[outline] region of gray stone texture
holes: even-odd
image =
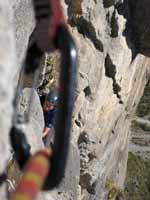
[[[13,26],[13,14],[12,9],[9,4],[10,2],[8,0],[4,1],[0,1],[0,11],[1,15],[0,20],[0,59],[0,72],[1,76],[0,81],[0,114],[1,112],[0,119],[0,133],[1,131],[0,140],[0,155],[1,159],[0,166],[0,174],[4,170],[6,166],[6,162],[9,156],[9,142],[8,133],[11,125],[12,111],[12,101],[14,93],[14,85],[15,85],[14,81],[15,73],[18,69],[15,69],[16,63],[15,46]]]
[[[33,11],[32,0],[16,0],[14,1],[10,1],[11,5],[13,9],[13,26],[15,34],[16,42],[16,47],[18,62],[18,67],[23,62],[27,48],[29,37],[34,29],[35,25],[34,13]]]
[[[116,184],[118,188],[123,188],[124,180],[126,172],[126,166],[128,155],[128,146],[130,134],[130,123],[146,83],[146,74],[149,68],[149,59],[146,52],[138,49],[135,39],[137,34],[134,31],[135,25],[131,23],[132,19],[132,15],[128,1],[105,1],[105,6],[103,1],[88,1],[84,0],[81,2],[82,14],[74,13],[69,16],[72,26],[74,27],[72,31],[77,43],[79,56],[79,66],[77,96],[74,114],[74,122],[72,140],[77,141],[80,152],[81,172],[80,177],[81,193],[84,198],[92,200],[107,199],[107,192],[105,189],[105,183],[107,178],[112,178]],[[139,36],[138,40],[141,44],[146,41]],[[146,4],[141,2],[143,11]],[[140,25],[135,17],[135,23],[137,23],[140,30]],[[141,21],[145,19],[139,13]],[[101,48],[97,48],[97,44],[101,44]],[[74,6],[68,3],[70,9]],[[142,24],[144,27],[144,20]]]
[[[28,88],[24,88],[21,95],[20,94],[19,108],[19,112],[22,117],[22,118],[26,118],[26,114],[28,113],[29,107],[29,102],[31,94],[31,92],[33,92],[33,96],[31,106],[31,108],[29,112],[30,115],[29,122],[26,127],[25,130],[25,134],[31,147],[31,152],[34,153],[38,150],[44,147],[42,139],[42,133],[44,126],[44,122],[43,111],[41,106],[39,97],[37,93],[34,89]]]

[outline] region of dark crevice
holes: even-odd
[[[78,139],[78,145],[82,144],[83,143],[87,144],[91,141],[89,141],[89,137],[87,133],[84,131],[80,134],[80,135]]]
[[[79,111],[78,117],[79,118],[75,119],[75,122],[77,126],[81,128],[82,127],[84,126],[84,121],[82,117],[80,112]]]
[[[113,38],[118,37],[118,33],[119,29],[118,22],[116,16],[116,11],[114,11],[112,15],[111,22],[111,37]]]
[[[116,78],[116,66],[113,64],[111,59],[109,55],[107,54],[106,58],[105,59],[105,75],[110,78],[112,79],[113,83],[113,91],[116,96],[119,100],[119,103],[122,104],[123,104],[123,102],[120,94],[119,94],[121,90],[121,88],[119,84],[117,83]]]
[[[94,195],[95,193],[96,195],[96,189],[97,181],[93,182],[95,183],[89,184],[89,187],[88,185],[87,190],[89,193]]]
[[[82,91],[84,91],[85,97],[90,97],[92,93],[91,90],[90,86],[88,86]]]
[[[82,126],[81,122],[77,119],[76,118],[75,122],[78,127],[81,128]]]
[[[88,87],[85,87],[83,91],[85,95],[85,97],[88,101],[92,101],[93,100],[93,96],[92,91],[90,87],[91,86],[86,86]]]
[[[115,4],[115,0],[103,0],[103,2],[104,8],[108,8],[114,5]]]
[[[88,155],[89,159],[89,163],[90,162],[95,159],[97,159],[97,157],[94,152],[90,152]]]
[[[83,16],[79,17],[72,17],[71,21],[70,22],[71,26],[76,27],[77,27],[79,33],[83,34],[83,36],[89,38],[91,40],[94,45],[96,49],[102,52],[104,51],[102,42],[98,39],[96,34],[95,29],[92,24],[92,23],[83,18]]]
[[[104,8],[108,8],[114,5],[115,4],[115,0],[103,0],[103,2]]]

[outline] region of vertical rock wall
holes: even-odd
[[[15,40],[13,26],[13,16],[11,7],[9,5],[9,1],[5,0],[7,1],[1,1],[0,4],[0,11],[1,15],[0,20],[0,69],[1,76],[0,81],[0,133],[1,131],[0,140],[0,155],[1,159],[0,166],[0,173],[5,169],[6,161],[7,160],[9,155],[8,150],[9,146],[8,139],[8,132],[11,125],[12,109],[12,102],[14,91],[14,81],[15,73],[17,70],[15,69],[16,59],[15,50],[16,52],[15,45]]]
[[[81,199],[107,199],[107,191],[105,194],[105,188],[106,180],[112,179],[118,188],[122,190],[126,171],[126,166],[128,155],[128,143],[130,135],[130,124],[132,117],[143,91],[146,81],[146,73],[149,67],[148,48],[143,48],[145,42],[148,46],[148,35],[146,43],[144,36],[150,29],[146,26],[149,15],[146,6],[149,6],[148,1],[144,2],[114,1],[100,0],[102,1],[89,1],[84,0],[72,2],[66,1],[68,8],[68,20],[72,27],[72,32],[75,38],[78,47],[79,59],[78,80],[77,97],[74,118],[74,124],[73,128],[72,139],[77,145],[80,151],[80,162],[81,166],[80,173]],[[145,17],[138,16],[139,6]]]
[[[0,76],[1,74],[0,83],[0,133],[1,131],[0,138],[0,174],[5,172],[8,161],[10,158],[9,131],[11,126],[13,110],[12,104],[15,91],[14,91],[17,81],[16,77],[20,69],[20,64],[22,63],[27,46],[28,42],[28,38],[34,26],[33,10],[31,5],[31,1],[23,1],[15,0],[17,1],[4,0],[6,1],[1,0],[0,3]],[[6,199],[5,185],[3,184],[0,189],[0,196],[2,199]]]

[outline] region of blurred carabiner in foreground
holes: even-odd
[[[21,87],[24,74],[27,74],[31,72],[35,73],[35,81],[38,77],[38,68],[40,59],[45,52],[50,52],[56,49],[60,51],[61,56],[60,73],[60,78],[59,83],[62,89],[59,93],[58,108],[56,119],[55,127],[54,147],[52,151],[52,155],[49,159],[50,167],[47,178],[44,183],[43,190],[49,190],[57,186],[61,181],[64,176],[65,169],[68,152],[70,136],[71,125],[73,108],[74,108],[74,96],[76,85],[77,61],[77,51],[76,46],[72,37],[68,29],[64,19],[61,7],[59,0],[33,0],[36,21],[35,40],[28,50],[26,58],[23,69],[21,74],[19,86],[17,91],[19,91]],[[21,169],[23,168],[31,156],[30,147],[25,136],[22,126],[30,120],[28,115],[23,123],[19,118],[19,115],[17,107],[17,100],[19,92],[17,92],[14,103],[14,113],[13,124],[12,128],[10,132],[10,136],[11,144],[13,148],[15,153],[16,159]],[[29,104],[29,109],[27,114],[30,115],[30,106],[32,99],[32,93]]]

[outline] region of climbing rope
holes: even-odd
[[[50,167],[49,158],[50,158],[52,154],[51,150],[45,150],[38,152],[33,156],[31,157],[25,166],[23,171],[23,175],[17,186],[16,190],[11,195],[10,200],[32,200],[36,198],[36,196],[41,189],[43,185],[45,179],[48,174],[49,169]]]
[[[23,175],[15,191],[11,196],[11,200],[33,200],[36,196],[39,190],[49,190],[58,186],[64,176],[67,157],[68,153],[70,134],[72,115],[74,103],[74,95],[76,84],[76,79],[77,53],[74,41],[68,29],[64,19],[63,14],[59,0],[33,0],[36,21],[37,23],[35,33],[35,41],[29,48],[26,57],[26,59],[21,71],[21,77],[14,101],[14,110],[13,125],[10,132],[10,138],[11,144],[15,153],[15,157],[21,170],[23,170]],[[19,115],[17,107],[19,91],[22,89],[22,82],[24,74],[33,73],[35,74],[35,80],[38,80],[38,68],[41,57],[45,52],[49,52],[55,49],[59,49],[61,55],[60,74],[60,85],[62,89],[59,93],[58,108],[55,126],[54,124],[55,133],[53,149],[45,150],[39,152],[32,156],[30,152],[30,146],[27,141],[24,131],[24,126],[29,121],[29,117],[23,122]],[[30,98],[29,104],[29,108],[31,107],[32,98]],[[30,114],[30,108],[28,110],[28,115]]]

